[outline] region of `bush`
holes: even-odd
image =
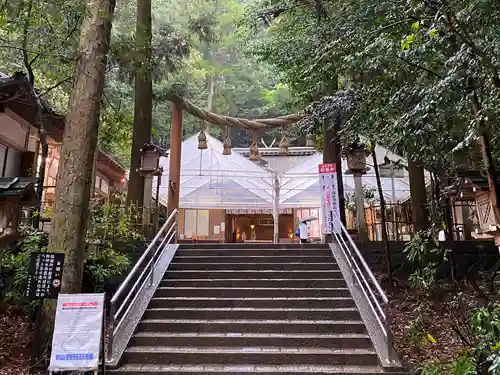
[[[143,238],[142,235],[133,228],[137,222],[137,215],[131,214],[132,210],[121,205],[115,205],[108,203],[102,205],[92,202],[87,235],[87,245],[85,251],[84,270],[82,290],[86,292],[101,292],[107,283],[111,282],[127,271],[130,265],[130,260],[127,254],[118,250],[113,247],[113,241],[129,241]],[[0,301],[6,301],[28,307],[32,304],[25,296],[28,279],[28,266],[30,255],[34,252],[47,252],[48,240],[48,234],[27,226],[22,226],[20,229],[23,239],[13,246],[7,249],[0,250]]]

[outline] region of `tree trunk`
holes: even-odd
[[[73,86],[70,97],[68,113],[62,146],[56,186],[56,199],[52,217],[52,229],[50,235],[48,251],[65,253],[65,265],[63,271],[61,293],[80,293],[83,271],[85,241],[91,186],[94,155],[97,145],[101,98],[104,86],[106,62],[110,43],[111,23],[115,5],[115,0],[88,0],[86,15],[81,30],[79,46],[80,53],[77,62]],[[53,326],[55,302],[46,302],[42,314],[45,343],[47,345]]]
[[[382,233],[382,240],[384,245],[385,251],[385,257],[386,267],[388,278],[388,282],[391,288],[393,286],[392,271],[392,264],[390,246],[387,230],[386,223],[386,209],[382,186],[380,176],[378,164],[375,151],[376,147],[373,143],[372,155],[377,186],[380,201]]]
[[[151,140],[152,130],[152,103],[153,99],[152,88],[152,67],[151,63],[152,55],[152,49],[151,45],[152,35],[151,12],[151,0],[137,0],[136,50],[137,59],[135,69],[135,97],[134,120],[130,172],[127,200],[128,204],[132,204],[142,207],[144,198],[144,178],[138,170],[141,166],[141,149],[143,145]]]
[[[411,153],[408,157],[408,167],[410,187],[410,191],[412,210],[412,219],[414,226],[414,231],[415,233],[420,230],[424,230],[428,228],[428,221],[426,215],[427,210],[426,209],[427,195],[423,163],[418,160],[414,161],[411,157]]]

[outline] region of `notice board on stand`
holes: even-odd
[[[100,351],[103,326],[104,306],[104,294],[60,294],[57,303],[56,315],[54,333],[52,343],[52,350],[49,368],[49,372],[76,371],[97,371],[100,363]]]

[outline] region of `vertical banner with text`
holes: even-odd
[[[336,163],[326,163],[324,164],[319,164],[319,173],[321,196],[321,200],[323,220],[323,234],[332,234],[334,227],[333,223],[334,217],[340,218],[337,179]]]

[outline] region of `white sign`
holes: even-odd
[[[340,212],[338,194],[337,176],[336,165],[335,163],[319,164],[319,174],[321,194],[321,198],[323,221],[323,234],[331,234],[334,228],[333,223],[334,217],[340,218]]]
[[[225,230],[225,222],[221,222],[220,227],[221,232],[224,232]]]
[[[97,370],[99,365],[100,342],[101,342],[104,305],[104,294],[60,294],[57,303],[55,326],[52,345],[52,350],[49,371],[53,372],[62,371],[88,371]]]
[[[216,235],[220,234],[220,226],[216,225],[218,226],[214,226],[214,234]]]

